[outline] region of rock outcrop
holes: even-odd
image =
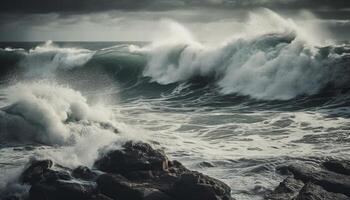
[[[281,166],[277,168],[281,173],[288,176],[271,194],[267,195],[265,199],[272,200],[341,200],[350,199],[350,166],[348,161],[336,160],[329,160],[322,163],[313,165],[309,164],[294,164],[286,166]]]
[[[177,161],[170,161],[162,151],[153,149],[149,144],[131,141],[124,144],[122,149],[113,150],[101,155],[101,156],[95,163],[93,169],[82,166],[75,169],[53,168],[53,162],[49,160],[33,161],[31,163],[22,174],[21,179],[22,183],[31,185],[28,200],[137,200],[231,200],[230,189],[226,184],[218,180],[197,172],[189,170]]]

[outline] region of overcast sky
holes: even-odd
[[[298,21],[306,20],[301,17],[306,12],[313,16],[307,20],[314,20],[332,32],[338,40],[349,39],[350,27],[350,0],[2,0],[0,11],[0,41],[41,41],[46,40],[65,41],[77,41],[81,40],[94,41],[151,40],[155,32],[162,32],[162,23],[158,23],[163,19],[172,19],[182,24],[201,40],[215,40],[215,38],[225,38],[241,30],[250,13],[261,7],[268,8],[286,17]]]

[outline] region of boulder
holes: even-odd
[[[350,163],[349,161],[333,160],[329,160],[325,162],[324,161],[323,166],[328,170],[337,173],[346,175],[350,175]]]
[[[53,165],[53,162],[50,160],[35,160],[31,162],[29,167],[25,169],[20,178],[22,182],[28,184],[33,185],[39,182],[44,181],[50,182],[58,180],[71,180],[72,178],[68,172],[64,171],[57,171],[50,169]]]
[[[98,173],[93,171],[87,167],[85,166],[80,166],[76,168],[72,171],[72,176],[76,178],[88,181],[93,181],[97,179],[98,175]]]
[[[286,166],[279,168],[284,171],[288,171],[292,173],[294,176],[294,178],[302,181],[305,183],[312,182],[318,185],[323,187],[325,189],[330,192],[345,194],[345,195],[350,196],[350,176],[347,176],[330,171],[322,169],[323,168],[313,166],[305,165],[288,165],[290,166]]]
[[[274,200],[330,200],[328,199],[341,200],[350,199],[350,176],[348,175],[349,169],[349,161],[336,160],[332,159],[318,164],[314,162],[312,163],[302,163],[279,167],[278,170],[283,174],[293,175],[292,177],[288,177],[271,193],[266,196],[265,199]]]
[[[297,196],[304,185],[304,184],[302,181],[294,179],[293,177],[287,177],[284,181],[280,183],[278,187],[270,194],[268,194],[265,198],[265,199],[272,200],[292,200]]]
[[[299,194],[295,199],[296,200],[349,200],[349,197],[346,196],[342,194],[329,192],[325,190],[321,187],[312,183],[307,183],[301,190]]]
[[[24,183],[33,184],[43,179],[44,177],[45,172],[52,167],[53,163],[51,160],[33,160],[32,162],[31,160],[29,167],[28,166],[22,174],[20,180]]]
[[[220,181],[210,177],[197,172],[189,172],[182,174],[178,181],[177,180],[171,190],[171,194],[177,198],[175,199],[188,200],[228,200],[232,199],[230,194],[231,190],[227,185]]]
[[[107,196],[116,199],[139,200],[172,200],[172,198],[164,193],[155,188],[152,188],[150,184],[144,183],[135,183],[131,182],[127,179],[120,175],[109,174],[105,174],[100,176],[97,180],[98,187],[101,192]]]
[[[174,174],[178,176],[184,173],[189,172],[190,172],[190,170],[183,166],[179,161],[175,160],[171,161],[169,161],[168,164],[169,168],[168,171],[172,174]]]
[[[70,181],[56,180],[58,181],[50,182],[44,181],[34,184],[31,188],[29,192],[29,200],[82,200],[86,200],[90,198],[97,193],[96,185],[91,183],[74,182]]]
[[[109,152],[96,161],[94,165],[99,170],[110,173],[125,174],[134,171],[163,170],[163,171],[168,169],[168,159],[163,152],[158,150],[154,150],[149,144],[138,142],[132,142],[130,141],[123,145],[123,149],[119,150],[114,150]]]
[[[118,200],[231,200],[230,189],[225,183],[195,171],[191,171],[185,167],[178,161],[170,161],[162,151],[153,149],[150,145],[139,142],[127,142],[122,149],[110,151],[97,160],[94,165],[99,170],[92,170],[87,167],[80,166],[72,170],[63,166],[55,165],[55,169],[52,169],[53,162],[49,160],[35,161],[31,162],[30,166],[24,171],[21,177],[22,182],[31,186],[28,200]]]
[[[95,163],[95,167],[102,171],[108,172],[112,174],[105,174],[100,176],[97,181],[99,190],[104,194],[110,197],[118,199],[158,199],[205,200],[227,200],[232,199],[230,195],[230,189],[225,183],[200,173],[189,170],[177,161],[169,161],[162,151],[154,150],[149,144],[128,142],[123,147],[121,150],[113,150],[105,155]]]
[[[113,199],[108,197],[102,194],[98,194],[94,195],[87,200],[115,200]]]

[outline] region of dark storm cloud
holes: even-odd
[[[37,13],[60,12],[91,12],[111,10],[162,10],[179,9],[196,7],[217,8],[242,8],[263,7],[287,9],[324,9],[337,10],[346,8],[350,8],[350,0],[271,0],[2,0],[0,8],[0,12],[14,13],[12,12],[23,13]]]
[[[241,30],[244,23],[248,18],[250,12],[256,12],[255,8],[266,7],[286,18],[297,19],[300,15],[302,19],[305,13],[311,12],[314,18],[321,21],[323,26],[331,30],[341,39],[349,39],[350,27],[350,0],[1,0],[0,9],[0,41],[75,40],[85,41],[96,40],[149,40],[153,30],[161,29],[157,24],[161,19],[172,19],[186,26],[201,39],[206,40],[229,37],[234,33]]]

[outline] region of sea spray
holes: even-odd
[[[85,123],[100,122],[109,123],[110,115],[111,114],[107,109],[100,106],[90,106],[85,98],[78,92],[70,88],[46,81],[38,81],[34,82],[30,82],[18,83],[8,88],[4,91],[9,105],[3,111],[4,119],[9,118],[15,118],[20,121],[22,121],[26,127],[31,127],[26,131],[17,132],[12,130],[7,131],[9,135],[13,134],[24,134],[22,137],[29,137],[25,134],[34,134],[32,140],[48,144],[65,144],[74,142],[84,128],[75,130],[74,123]],[[4,127],[11,127],[11,122],[7,122],[8,125]],[[17,135],[20,139],[22,135]]]
[[[324,38],[318,36],[317,32],[323,28],[315,24],[296,22],[291,19],[285,18],[267,9],[252,11],[240,34],[231,37],[215,44],[208,45],[197,40],[195,36],[181,24],[171,20],[164,20],[160,22],[164,30],[159,32],[151,43],[145,46],[129,45],[120,45],[95,51],[88,50],[83,48],[73,48],[61,47],[49,41],[24,53],[18,63],[24,71],[24,75],[33,79],[40,78],[55,78],[58,71],[68,74],[73,70],[77,73],[81,70],[85,70],[93,68],[106,72],[107,76],[114,78],[116,82],[127,82],[144,85],[150,82],[165,85],[181,83],[188,83],[197,78],[206,79],[213,85],[217,87],[221,95],[229,95],[233,94],[263,100],[287,100],[302,96],[310,96],[318,94],[324,89],[330,86],[341,89],[345,87],[349,81],[348,72],[349,53],[347,46],[338,46],[331,43],[325,43]],[[314,17],[304,13],[308,19]]]
[[[90,60],[93,56],[95,52],[86,49],[72,48],[64,48],[56,46],[52,41],[48,41],[44,44],[29,50],[26,54],[25,58],[20,61],[19,64],[20,67],[25,70],[25,75],[30,78],[35,77],[45,77],[54,76],[56,71],[59,69],[64,70],[68,70],[77,67],[82,66]]]
[[[149,59],[143,75],[151,78],[151,80],[160,84],[167,84],[188,81],[196,77],[214,77],[223,94],[237,94],[265,100],[287,100],[303,95],[314,95],[329,84],[339,85],[337,72],[339,69],[332,68],[333,63],[342,63],[342,57],[330,51],[326,55],[316,45],[321,45],[321,39],[317,41],[315,35],[310,36],[310,30],[305,30],[289,19],[285,19],[269,10],[265,9],[251,15],[250,20],[247,24],[259,24],[262,19],[267,19],[264,28],[259,29],[257,33],[244,35],[214,47],[207,47],[197,42],[189,35],[183,34],[177,39],[171,36],[168,42],[154,43],[138,50],[147,54]],[[170,27],[180,30],[175,32],[187,33],[181,25],[177,24]],[[342,68],[343,64],[336,67]]]

